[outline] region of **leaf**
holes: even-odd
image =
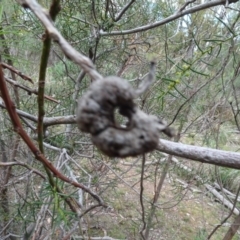
[[[199,45],[195,39],[196,38],[193,38],[194,42],[201,53],[203,53],[204,52]]]
[[[230,27],[220,18],[216,17],[230,32],[234,37],[236,35]]]
[[[2,21],[3,9],[3,5],[1,5],[0,8],[0,23]]]
[[[201,75],[203,76],[207,76],[208,78],[209,75],[202,72],[200,72],[194,69],[190,68],[191,71]]]
[[[190,63],[187,61],[183,59],[182,60],[183,62],[190,66],[193,64],[191,63]]]
[[[162,80],[171,82],[175,83],[177,81],[172,79],[166,78],[162,78]]]
[[[205,39],[202,41],[209,42],[217,42],[217,43],[221,42],[221,43],[226,41],[227,40],[213,39]]]
[[[171,91],[168,91],[167,93],[176,98],[178,98],[178,97],[174,95]],[[175,88],[175,87],[174,86],[174,88]]]
[[[221,51],[222,47],[222,43],[220,44],[219,45],[219,50],[216,56],[217,57],[218,57]]]
[[[200,61],[209,66],[213,67],[214,65],[207,62],[201,59],[200,60]]]
[[[168,57],[167,58],[174,66],[175,62]]]
[[[186,99],[188,98],[184,96],[176,87],[175,85],[174,88],[184,99]]]

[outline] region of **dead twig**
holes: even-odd
[[[100,196],[99,196],[90,189],[88,188],[84,185],[80,183],[73,181],[64,175],[56,169],[53,165],[40,151],[35,145],[23,128],[20,120],[17,113],[14,105],[11,99],[7,88],[2,69],[1,64],[0,66],[0,89],[2,97],[5,103],[6,108],[10,117],[15,131],[20,135],[23,140],[28,146],[29,148],[32,152],[37,160],[41,162],[43,164],[52,172],[54,176],[76,187],[80,188],[89,193],[92,197],[98,201],[100,205],[105,206]]]
[[[7,77],[5,77],[5,80],[16,87],[20,88],[28,92],[29,95],[32,94],[38,95],[38,91],[34,89],[30,89],[29,87],[25,86],[24,86],[13,80]],[[45,98],[50,101],[52,101],[56,103],[59,103],[59,101],[49,96],[45,95],[44,94],[44,98]]]
[[[45,180],[46,179],[44,175],[39,171],[24,163],[19,161],[14,161],[16,162],[0,162],[0,166],[12,166],[19,165],[24,167],[30,170],[35,173],[41,177]]]
[[[28,76],[23,74],[22,72],[11,66],[5,63],[1,63],[2,67],[5,68],[6,68],[18,75],[23,79],[28,81],[32,83],[33,85],[33,80]]]

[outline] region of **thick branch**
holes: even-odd
[[[190,14],[206,9],[220,5],[224,5],[226,4],[226,0],[217,0],[213,1],[209,1],[204,3],[197,6],[195,6],[186,10],[177,12],[170,16],[160,21],[139,27],[132,29],[120,31],[116,31],[108,32],[100,31],[100,35],[103,36],[123,35],[127,34],[131,34],[139,32],[146,31],[150,29],[155,28],[168,23],[179,18],[184,16],[185,15]],[[240,1],[238,0],[229,0],[229,4],[234,3]]]
[[[181,157],[201,162],[206,163],[212,164],[220,166],[228,167],[236,169],[240,169],[240,153],[218,150],[204,147],[200,147],[196,146],[173,142],[161,139],[157,150],[170,154]],[[44,118],[44,125],[47,126],[62,124],[72,124],[76,123],[76,115],[70,115],[68,116],[50,117]],[[34,116],[20,110],[16,110],[19,115],[35,122],[37,122],[37,118]],[[4,107],[4,105],[0,104],[1,107]]]
[[[220,150],[203,147],[196,146],[179,143],[173,142],[166,140],[161,139],[159,144],[157,148],[157,150],[173,155],[204,163],[212,164],[220,166],[232,168],[236,169],[240,169],[240,153]]]

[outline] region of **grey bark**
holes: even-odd
[[[240,153],[220,150],[205,147],[201,147],[190,145],[179,143],[172,142],[167,140],[161,139],[157,148],[157,150],[173,155],[204,163],[212,164],[220,166],[232,168],[236,169],[240,169]]]

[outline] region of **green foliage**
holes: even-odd
[[[196,240],[203,240],[207,239],[208,235],[207,231],[205,230],[207,229],[200,229],[195,238],[193,239]]]
[[[134,1],[121,18],[117,19],[121,11],[130,1],[111,1],[91,0],[83,1],[74,0],[70,1],[61,1],[61,10],[56,20],[55,25],[70,44],[80,52],[92,59],[98,71],[103,75],[117,75],[130,81],[134,88],[140,84],[141,80],[148,72],[150,60],[155,59],[158,63],[156,81],[149,91],[135,101],[147,113],[163,117],[176,128],[180,129],[181,141],[199,145],[230,150],[236,150],[239,144],[238,138],[232,143],[232,131],[238,127],[239,117],[239,50],[239,13],[228,8],[225,17],[220,15],[220,8],[216,7],[211,10],[204,10],[183,17],[156,28],[124,35],[121,31],[132,29],[159,21],[179,11],[186,1]],[[133,240],[139,238],[139,228],[142,224],[141,215],[136,207],[137,199],[128,202],[124,188],[120,189],[119,185],[129,181],[134,188],[139,183],[139,179],[130,174],[125,180],[123,175],[133,168],[119,165],[119,159],[107,159],[92,146],[88,136],[79,132],[75,125],[64,124],[60,126],[56,121],[56,126],[48,126],[50,134],[43,140],[53,148],[45,148],[45,154],[54,166],[58,166],[63,149],[66,149],[69,157],[66,161],[70,170],[63,167],[59,170],[68,177],[76,176],[78,181],[87,185],[91,176],[90,188],[106,199],[107,203],[113,207],[113,214],[124,216],[122,221],[114,222],[103,216],[98,222],[105,221],[110,235],[116,238],[129,238],[128,230]],[[64,234],[71,230],[78,218],[66,200],[79,197],[76,189],[53,177],[54,181],[63,191],[60,193],[57,188],[28,169],[18,166],[19,170],[14,166],[7,183],[0,182],[9,189],[8,196],[10,211],[6,212],[1,205],[1,214],[9,221],[9,231],[21,236],[30,223],[35,223],[42,213],[41,209],[48,203],[48,213],[45,219],[45,228],[58,240],[56,231],[64,226]],[[33,79],[34,85],[16,75],[17,84],[31,88],[37,93],[39,70],[42,48],[46,33],[37,17],[28,9],[24,9],[14,1],[2,0],[0,7],[0,29],[1,61],[8,64],[12,63],[15,68]],[[58,45],[53,40],[48,61],[44,93],[48,98],[43,99],[44,117],[66,117],[74,114],[78,98],[86,91],[92,80],[86,75],[79,81],[78,77],[81,69],[64,55]],[[6,144],[9,162],[19,160],[38,170],[46,177],[43,166],[31,159],[29,152],[25,145],[19,142],[16,153],[13,154],[14,137],[11,124],[4,109],[0,114],[0,133]],[[27,118],[22,117],[23,126],[32,139],[38,128],[38,104],[37,95],[31,94],[22,89],[18,89],[19,100],[18,109],[33,116]],[[224,187],[236,192],[239,180],[239,171],[220,167],[219,176]],[[213,171],[200,172],[197,165],[189,164],[195,169],[191,175],[183,171],[170,168],[169,172],[172,178],[178,177],[191,182],[196,174],[201,174],[207,182],[216,180]],[[86,215],[83,230],[90,235],[100,236],[101,231],[90,229],[91,224],[102,210],[97,209],[93,215]],[[161,173],[159,164],[151,168],[152,172],[145,180],[152,192],[156,191],[154,183]],[[170,232],[174,237],[180,224],[171,219],[172,224],[170,228],[164,222],[159,220],[161,231]],[[185,193],[183,187],[176,186],[173,190],[175,200],[180,201]],[[207,239],[207,230],[198,226],[199,232],[194,234],[196,240]],[[89,195],[83,195],[84,205],[81,209],[81,213],[94,203]],[[160,206],[155,217],[168,220],[165,210]],[[12,99],[17,103],[16,89],[10,83],[8,87]],[[190,230],[190,218],[183,215],[182,220],[186,226],[185,230]],[[50,9],[51,1],[39,1],[46,9]],[[125,119],[117,114],[116,119],[119,124],[124,124]],[[5,68],[4,73],[12,78],[12,73]],[[148,192],[146,204],[153,198]],[[0,228],[8,224],[0,220]],[[136,168],[134,174],[139,174],[142,169]],[[110,35],[114,31],[119,31],[119,35]],[[113,167],[113,174],[106,165]],[[238,9],[239,3],[231,5]],[[153,225],[154,230],[158,229],[158,224]],[[191,3],[189,7],[199,3]],[[4,198],[0,194],[0,202]],[[84,235],[80,230],[78,235]],[[50,101],[49,97],[57,101]],[[3,168],[4,177],[6,168]],[[176,183],[175,178],[171,183]],[[208,177],[209,172],[213,175]],[[100,35],[104,32],[105,36]]]
[[[240,173],[239,171],[234,169],[224,168],[220,167],[219,170],[219,178],[223,187],[230,190],[231,191],[235,192],[237,191],[239,187]]]

